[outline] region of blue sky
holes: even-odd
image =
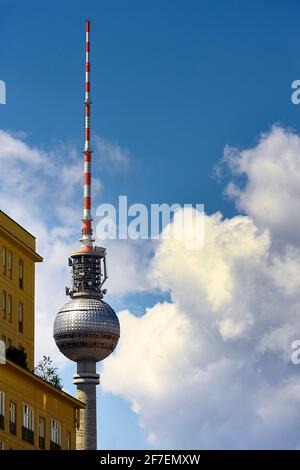
[[[118,145],[129,158],[126,168],[114,168],[113,162],[103,160],[94,165],[94,174],[104,186],[96,196],[95,205],[101,202],[116,202],[120,194],[127,194],[130,203],[204,203],[207,215],[220,210],[226,218],[242,212],[257,218],[245,209],[246,204],[224,196],[224,188],[231,177],[228,173],[220,184],[213,176],[213,169],[220,160],[227,145],[243,149],[257,147],[261,132],[270,132],[272,125],[299,130],[300,108],[291,103],[291,83],[300,75],[300,60],[298,52],[300,4],[295,1],[217,1],[171,0],[134,1],[77,1],[51,2],[0,0],[0,79],[7,83],[7,104],[0,107],[0,128],[25,141],[29,148],[44,149],[56,165],[53,149],[59,147],[62,153],[57,165],[71,162],[70,152],[63,153],[62,144],[80,150],[83,144],[84,46],[84,19],[92,19],[92,132],[113,145]],[[100,422],[101,448],[142,448],[151,446],[147,438],[151,424],[144,417],[144,429],[139,426],[139,415],[130,409],[130,397],[106,392],[100,399]],[[155,288],[138,292],[133,288],[107,298],[117,310],[128,309],[136,315],[142,315],[145,308],[172,298],[176,303],[176,294]],[[43,220],[49,229],[57,222],[50,203]],[[160,439],[160,446],[180,446],[180,441],[170,439],[166,431]],[[80,185],[72,201],[78,209],[78,234],[80,230]],[[72,367],[68,366],[64,371],[64,383],[71,382]],[[1,205],[14,218],[13,205],[3,200]],[[67,259],[62,258],[59,263],[66,264]],[[34,213],[34,206],[26,208]],[[224,437],[224,446],[230,446]],[[1,165],[1,175],[6,171]]]
[[[82,23],[85,17],[92,18],[92,65],[93,131],[102,136],[127,148],[137,160],[129,185],[126,177],[110,178],[106,197],[112,199],[123,193],[142,201],[204,201],[209,211],[222,207],[223,211],[232,209],[222,199],[220,190],[210,177],[212,167],[220,157],[226,144],[241,146],[251,144],[262,130],[267,130],[272,123],[278,122],[297,127],[299,116],[298,108],[290,103],[290,84],[297,76],[299,65],[297,50],[299,4],[291,1],[286,4],[280,1],[250,2],[161,1],[145,2],[133,1],[127,2],[113,1],[107,2],[43,2],[1,1],[1,78],[7,82],[7,106],[1,108],[1,120],[6,129],[21,129],[27,132],[29,141],[39,145],[50,145],[58,141],[72,140],[81,145],[82,136],[83,56]]]

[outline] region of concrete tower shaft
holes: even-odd
[[[79,424],[76,435],[76,450],[93,450],[97,448],[97,424],[96,387],[99,383],[100,376],[96,372],[96,361],[79,361],[77,364],[77,373],[73,377],[73,382],[77,387],[77,398],[86,405],[85,409],[80,410]]]

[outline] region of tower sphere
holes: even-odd
[[[63,306],[59,311],[55,319],[54,326],[54,338],[57,345],[61,352],[67,357],[73,361],[84,361],[88,360],[97,361],[101,361],[111,354],[118,342],[120,334],[120,327],[118,318],[113,309],[107,303],[100,299],[87,297],[74,297]]]

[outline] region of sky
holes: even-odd
[[[201,251],[187,251],[185,241],[106,240],[109,272],[107,300],[120,316],[121,338],[115,353],[100,366],[101,382],[98,392],[99,448],[114,449],[167,448],[298,448],[300,444],[300,369],[290,362],[292,342],[300,337],[299,295],[300,275],[299,211],[300,207],[300,107],[291,102],[291,83],[300,78],[300,60],[298,52],[300,3],[293,1],[257,1],[131,0],[51,2],[0,0],[0,79],[6,82],[6,105],[0,105],[0,208],[37,236],[37,250],[45,259],[37,268],[36,292],[36,359],[49,352],[58,366],[67,392],[75,393],[71,380],[75,369],[58,351],[52,339],[52,323],[57,312],[66,300],[64,286],[69,283],[68,254],[79,244],[81,216],[81,152],[83,145],[83,126],[85,18],[92,19],[91,79],[93,154],[93,209],[103,202],[117,204],[120,195],[127,195],[129,203],[205,204],[205,241]]]

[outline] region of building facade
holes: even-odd
[[[35,238],[0,210],[0,252],[1,256],[0,279],[1,312],[0,333],[0,340],[4,341],[7,347],[13,346],[18,347],[23,347],[27,355],[27,363],[29,370],[33,370],[34,366],[34,308],[35,286],[35,263],[43,260],[35,251]]]
[[[76,443],[76,427],[78,423],[79,410],[84,408],[84,404],[41,379],[34,374],[34,341],[35,333],[34,329],[35,263],[43,260],[36,252],[34,237],[4,213],[0,210],[0,253],[1,257],[0,276],[0,339],[5,345],[8,357],[11,350],[23,351],[26,355],[26,367],[22,367],[11,359],[0,365],[0,449],[75,449]]]

